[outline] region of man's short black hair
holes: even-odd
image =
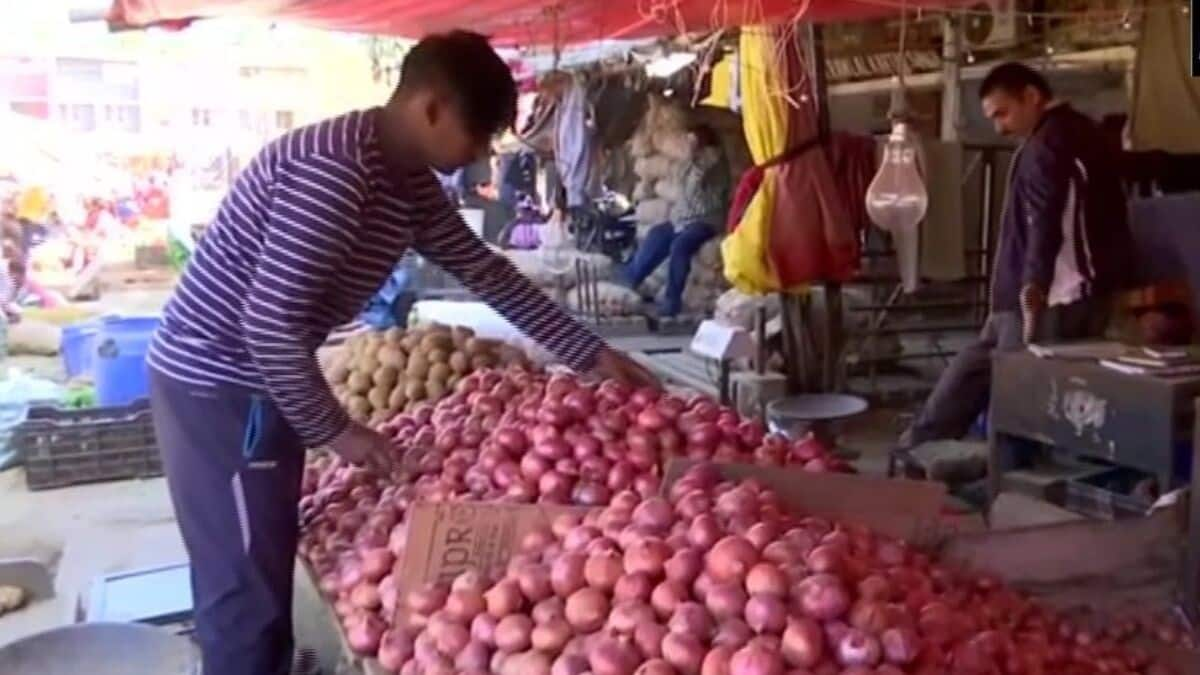
[[[480,138],[490,137],[512,126],[516,115],[517,91],[510,69],[492,48],[485,36],[473,32],[457,30],[448,33],[431,35],[424,38],[411,49],[403,60],[398,91],[429,87],[443,87],[458,103],[469,132]]]
[[[1015,62],[1007,62],[993,68],[986,76],[981,84],[979,94],[981,99],[998,90],[1015,96],[1021,94],[1026,87],[1032,87],[1048,99],[1053,97],[1052,90],[1045,77],[1035,70],[1023,64]]]

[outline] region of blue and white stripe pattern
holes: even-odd
[[[400,256],[410,247],[460,279],[462,284],[577,371],[590,368],[604,342],[576,321],[469,230],[429,169],[420,166],[396,177],[387,170],[375,130],[376,109],[349,114],[290,132],[266,147],[238,177],[164,311],[164,319],[149,351],[150,366],[168,377],[197,386],[237,385],[268,393],[309,448],[326,444],[342,432],[349,420],[324,381],[314,354],[332,329],[353,319],[389,275]]]

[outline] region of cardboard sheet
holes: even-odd
[[[955,532],[958,527],[973,527],[965,522],[942,518],[942,508],[946,498],[946,487],[939,483],[904,480],[893,480],[849,474],[811,473],[802,470],[744,464],[717,464],[725,478],[739,480],[756,479],[773,489],[795,514],[812,515],[864,525],[878,532],[904,539],[917,546],[933,545]],[[668,464],[663,483],[664,493],[695,464],[695,460],[677,459]]]

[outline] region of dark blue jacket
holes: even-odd
[[[998,311],[1018,310],[1021,287],[1034,282],[1047,291],[1051,305],[1065,304],[1093,296],[1107,294],[1126,287],[1134,266],[1128,259],[1134,249],[1128,222],[1126,197],[1120,177],[1118,151],[1103,137],[1097,124],[1065,103],[1049,107],[1032,136],[1018,149],[1012,161],[1008,191],[1003,212],[993,279],[992,308]]]

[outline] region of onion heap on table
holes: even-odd
[[[812,438],[790,443],[703,397],[686,400],[649,390],[633,391],[613,381],[588,386],[572,375],[547,375],[513,367],[506,371],[486,370],[463,377],[456,392],[433,406],[424,404],[379,426],[397,442],[397,460],[406,451],[410,459],[388,476],[378,476],[329,456],[321,456],[306,467],[299,509],[303,524],[298,551],[316,573],[322,592],[332,600],[350,638],[359,654],[373,653],[396,598],[389,567],[404,553],[404,514],[412,501],[483,500],[605,506],[616,493],[629,489],[643,498],[657,493],[666,456],[776,464],[795,463],[810,471],[850,470]]]
[[[1145,653],[1121,643],[1129,635],[1118,630],[1099,635],[1080,630],[990,578],[956,573],[898,541],[826,519],[787,516],[776,495],[753,481],[722,482],[714,466],[702,463],[673,486],[668,497],[645,498],[628,489],[617,493],[607,508],[556,518],[549,531],[531,532],[501,578],[489,584],[475,572],[466,572],[447,587],[431,583],[405,596],[406,622],[386,630],[374,625],[382,667],[405,675],[584,675],[894,675],[902,672],[932,675],[1167,673]]]

